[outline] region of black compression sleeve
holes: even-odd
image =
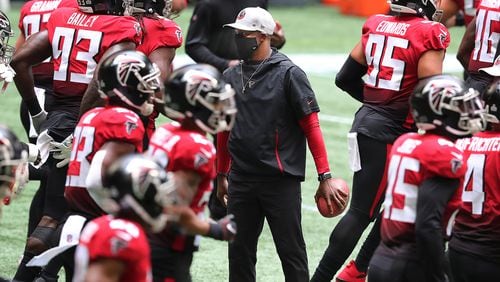
[[[417,212],[415,225],[415,229],[418,257],[425,269],[427,276],[427,281],[445,281],[444,272],[444,243],[442,221],[442,216],[448,202],[455,192],[459,185],[459,180],[440,177],[434,177],[424,181],[418,190],[417,207]]]
[[[335,78],[335,84],[341,89],[346,92],[355,99],[363,103],[363,93],[364,83],[362,77],[366,74],[367,66],[360,64],[349,55],[348,59],[347,59]]]

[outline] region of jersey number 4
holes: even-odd
[[[365,82],[370,86],[388,90],[399,91],[401,86],[405,68],[405,63],[403,60],[393,59],[393,55],[396,48],[407,49],[409,45],[409,41],[406,39],[396,37],[386,36],[378,34],[370,34],[365,49],[365,53],[367,64],[372,67]],[[392,76],[387,75],[387,73],[392,73]],[[384,76],[381,75],[383,72]]]
[[[471,154],[467,162],[467,170],[464,181],[462,195],[462,202],[467,203],[471,203],[472,209],[471,211],[473,215],[482,215],[483,211],[483,205],[485,200],[484,183],[484,172],[486,157],[484,154]]]

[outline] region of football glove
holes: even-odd
[[[16,74],[16,72],[12,69],[10,65],[0,64],[0,78],[7,83],[9,83],[13,82],[13,78]]]
[[[236,222],[233,221],[234,215],[230,214],[215,222],[210,223],[210,226],[208,234],[206,236],[214,239],[232,242],[236,236],[237,230]]]
[[[54,159],[60,160],[56,165],[57,168],[61,168],[65,166],[69,163],[71,155],[72,145],[73,139],[73,135],[69,135],[68,137],[61,142],[51,141],[50,143],[50,147],[49,151],[51,152]]]

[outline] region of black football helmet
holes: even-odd
[[[103,60],[98,70],[98,81],[99,91],[103,97],[107,97],[112,102],[122,101],[131,107],[139,111],[142,115],[147,116],[151,114],[153,110],[152,100],[154,95],[161,90],[160,71],[158,67],[153,63],[142,53],[138,51],[120,51],[111,55]]]
[[[449,75],[437,75],[421,80],[417,85],[410,98],[410,101],[413,117],[418,128],[425,130],[432,130],[436,129],[455,137],[465,137],[477,132],[485,129],[486,125],[486,112],[482,101],[479,96],[479,92],[471,88],[466,89],[463,81],[456,77]]]
[[[151,231],[156,232],[162,231],[166,223],[166,216],[163,212],[163,209],[175,200],[170,198],[170,194],[175,194],[175,188],[174,181],[168,176],[166,171],[160,167],[157,163],[143,155],[139,154],[132,154],[123,157],[114,162],[110,167],[103,178],[103,187],[100,193],[102,206],[108,213],[119,214],[131,218],[131,219],[138,218],[144,222]]]
[[[390,0],[390,7],[393,12],[400,13],[414,14],[421,17],[425,17],[429,20],[435,21],[439,22],[442,18],[443,10],[437,8],[437,0]]]
[[[11,194],[15,192],[19,183],[20,173],[21,169],[19,167],[27,162],[27,153],[24,149],[24,147],[13,132],[6,127],[0,125],[0,200],[11,196]]]
[[[14,47],[8,44],[9,40],[14,34],[12,30],[10,22],[7,16],[1,11],[0,12],[0,63],[9,64],[14,53],[15,49]]]
[[[169,117],[175,120],[181,120],[185,118],[193,118],[196,124],[205,131],[212,134],[232,128],[237,110],[236,109],[234,98],[235,93],[231,86],[222,80],[221,73],[215,68],[206,64],[190,64],[182,67],[174,71],[170,76],[165,84],[165,114]]]
[[[148,14],[152,14],[156,13],[164,17],[169,18],[172,14],[171,10],[172,6],[172,0],[129,0],[129,6],[133,8],[131,14],[144,13]]]
[[[93,14],[116,15],[123,15],[127,7],[126,3],[122,0],[77,0],[78,5],[80,10],[85,13]]]
[[[484,98],[486,105],[488,113],[488,122],[496,123],[500,123],[500,77],[497,77],[488,89],[484,95]]]

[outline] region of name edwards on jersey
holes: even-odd
[[[30,12],[43,12],[52,11],[56,9],[59,5],[61,1],[62,0],[58,0],[54,1],[42,1],[33,3],[33,4],[30,9]]]
[[[99,17],[100,16],[94,15],[90,16],[79,12],[75,12],[68,18],[67,23],[67,24],[72,25],[84,27],[92,27],[95,22]]]
[[[377,32],[394,34],[397,35],[405,35],[407,31],[410,26],[410,24],[404,23],[400,23],[385,21],[381,21],[378,25],[376,29]]]

